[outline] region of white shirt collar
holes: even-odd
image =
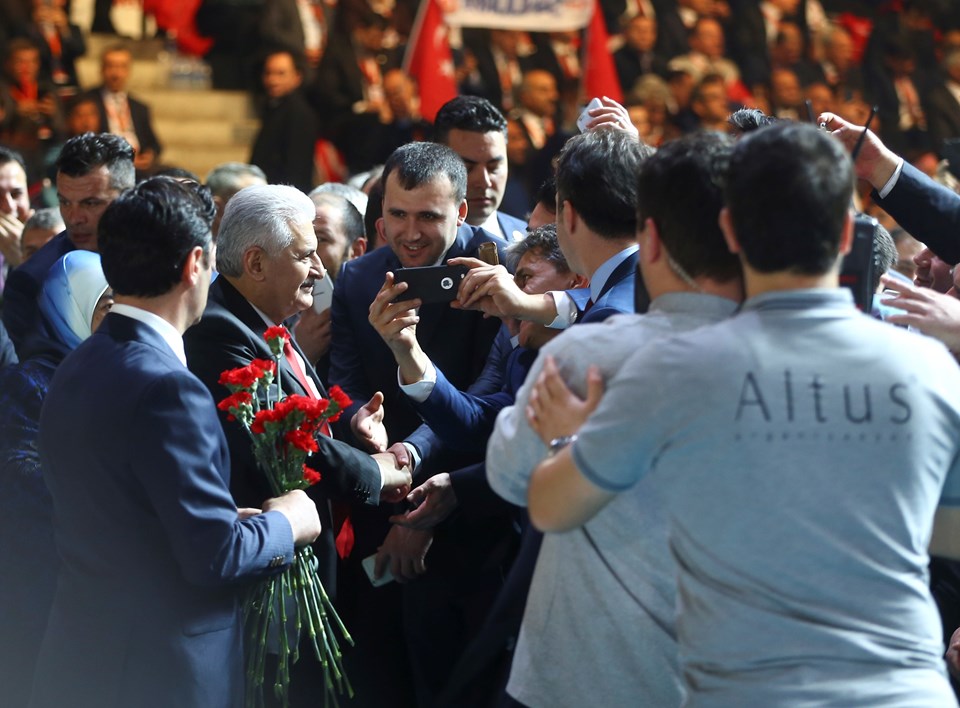
[[[144,324],[156,332],[168,345],[177,358],[186,366],[186,359],[182,335],[172,324],[154,313],[127,304],[115,303],[111,309],[111,313],[128,317]]]

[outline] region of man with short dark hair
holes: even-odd
[[[254,141],[249,161],[262,169],[270,184],[291,184],[306,193],[313,187],[314,147],[318,130],[317,116],[302,94],[303,73],[302,58],[287,50],[271,51],[264,60],[261,77],[266,99],[261,119],[261,127]]]
[[[581,321],[599,321],[614,313],[634,311],[634,285],[643,283],[636,278],[637,246],[634,234],[636,227],[636,185],[634,176],[641,161],[653,151],[625,131],[602,128],[579,135],[569,140],[560,155],[556,172],[557,229],[560,246],[572,270],[590,279],[590,299],[585,303],[562,292],[550,292],[540,295],[529,295],[519,290],[504,269],[481,266],[475,262],[461,261],[472,268],[461,284],[458,297],[461,307],[481,310],[489,315],[529,320],[560,329]]]
[[[839,287],[840,258],[850,250],[853,233],[853,166],[839,142],[810,125],[782,122],[742,137],[731,156],[720,223],[730,250],[739,255],[748,299],[730,320],[665,340],[630,357],[600,396],[595,388],[586,405],[563,396],[535,410],[536,418],[551,419],[551,407],[571,424],[590,416],[573,438],[557,441],[555,455],[541,462],[530,479],[529,508],[532,522],[549,533],[589,527],[609,503],[639,508],[642,485],[655,480],[668,522],[670,550],[678,569],[677,635],[686,706],[831,704],[855,701],[862,704],[952,705],[955,701],[945,675],[939,617],[927,586],[928,545],[950,557],[960,557],[957,506],[960,502],[960,372],[943,345],[859,314],[848,291]]]
[[[59,203],[66,230],[52,239],[29,260],[11,274],[4,290],[3,321],[18,351],[27,337],[36,327],[44,327],[37,306],[37,297],[43,280],[52,264],[65,253],[78,249],[97,251],[97,231],[99,219],[108,205],[124,191],[134,185],[134,150],[123,138],[105,133],[87,133],[70,139],[64,145],[56,162],[56,184]]]
[[[477,460],[475,455],[458,463],[450,454],[433,455],[436,437],[422,425],[419,416],[400,391],[396,362],[390,346],[371,324],[371,305],[381,292],[393,286],[393,273],[399,268],[434,266],[458,256],[473,256],[481,243],[494,242],[501,253],[506,243],[481,229],[465,224],[467,176],[463,160],[448,147],[434,143],[411,143],[395,150],[384,167],[383,215],[377,222],[377,231],[387,245],[343,265],[334,293],[330,381],[341,385],[355,401],[364,402],[380,391],[383,398],[384,421],[392,451],[404,459],[427,459],[437,472]],[[458,310],[445,303],[421,303],[415,315],[408,313],[409,301],[392,309],[397,337],[415,337],[428,356],[457,388],[483,394],[500,389],[502,370],[491,370],[481,377],[487,356],[501,323],[494,319],[485,319],[481,313]],[[357,543],[349,562],[351,590],[359,607],[377,603],[380,620],[375,628],[368,620],[365,638],[358,637],[355,661],[402,662],[405,668],[408,661],[400,623],[400,597],[381,588],[377,596],[370,596],[370,584],[358,562],[381,546],[388,529],[387,514],[362,512],[352,514]],[[400,700],[384,686],[371,683],[357,690],[366,696],[366,705],[400,704]],[[410,674],[406,668],[392,678],[401,694],[410,689]],[[360,408],[357,402],[347,415]]]
[[[236,584],[266,578],[292,563],[295,545],[311,542],[322,531],[314,503],[300,489],[266,501],[258,508],[238,510],[229,492],[229,454],[209,391],[186,368],[181,335],[203,312],[215,254],[209,226],[215,210],[208,194],[168,178],[154,178],[117,199],[100,220],[102,268],[114,290],[115,304],[99,329],[62,362],[47,396],[41,418],[39,446],[45,481],[53,499],[57,547],[62,561],[54,601],[39,657],[31,707],[110,705],[203,708],[237,706],[243,697],[242,633]]]
[[[434,140],[449,147],[463,159],[467,170],[467,210],[466,223],[480,227],[509,242],[522,239],[526,231],[526,224],[519,219],[498,211],[503,198],[508,176],[508,162],[506,145],[507,121],[491,103],[482,97],[464,95],[453,99],[439,109],[434,122]]]

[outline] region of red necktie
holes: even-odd
[[[334,528],[337,529],[335,543],[338,554],[341,559],[348,557],[354,545],[354,532],[349,515],[349,504],[333,501],[332,506]],[[283,353],[295,376],[304,388],[308,397],[315,398],[313,388],[309,385],[306,374],[298,359],[290,342],[288,340],[284,342]],[[325,420],[320,429],[321,434],[328,437],[333,437],[328,424]]]

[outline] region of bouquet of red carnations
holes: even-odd
[[[278,637],[276,674],[273,679],[273,692],[284,707],[289,704],[290,666],[299,659],[299,639],[303,631],[308,636],[323,671],[327,697],[337,706],[337,695],[353,692],[343,669],[341,652],[333,627],[351,646],[353,642],[317,576],[317,562],[310,545],[296,549],[293,563],[282,572],[251,587],[244,602],[246,673],[246,706],[262,706],[268,638]],[[321,474],[306,465],[307,456],[318,449],[315,436],[328,421],[335,421],[351,401],[338,387],[331,387],[329,400],[296,395],[282,396],[278,363],[290,335],[284,327],[271,327],[264,333],[274,360],[254,360],[246,366],[222,372],[220,382],[232,393],[217,406],[243,426],[251,438],[255,460],[267,478],[273,495],[278,496],[295,489],[306,489],[320,480]]]

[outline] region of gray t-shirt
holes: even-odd
[[[845,290],[807,290],[764,294],[748,301],[736,317],[638,353],[625,364],[571,450],[577,466],[593,483],[612,491],[628,490],[656,478],[669,509],[671,549],[680,570],[677,629],[688,706],[791,705],[938,706],[956,704],[945,676],[939,618],[928,589],[927,548],[939,499],[957,498],[960,439],[960,369],[939,343],[859,315]]]
[[[591,705],[618,706],[648,705],[665,708],[680,705],[681,693],[674,622],[675,568],[667,544],[667,521],[655,482],[649,481],[620,496],[583,528],[566,534],[548,534],[544,538],[531,585],[508,686],[508,693],[531,708]],[[727,299],[688,293],[673,293],[656,298],[646,315],[617,315],[602,323],[577,325],[547,345],[543,351],[554,356],[569,385],[583,396],[588,365],[598,364],[605,380],[612,377],[630,354],[668,335],[714,323],[732,314],[737,304]],[[502,411],[488,446],[487,472],[494,489],[514,503],[526,505],[526,490],[533,467],[545,456],[546,448],[526,422],[525,410],[530,391],[543,365],[539,357],[512,406]]]

